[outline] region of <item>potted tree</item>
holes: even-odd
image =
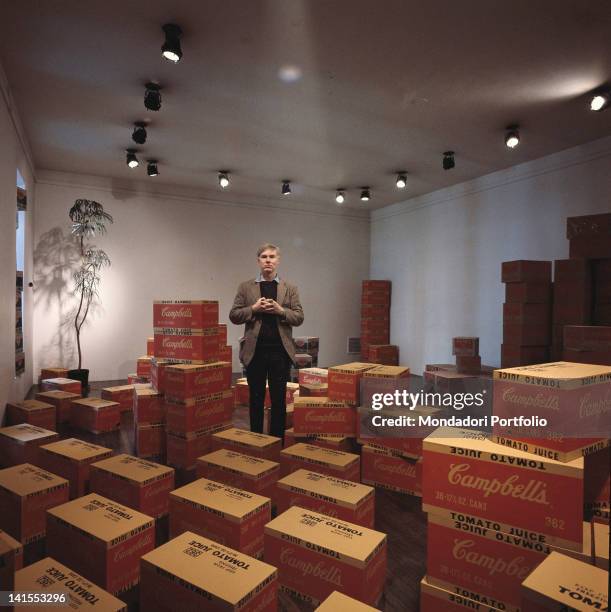
[[[110,260],[106,253],[88,242],[93,238],[106,233],[106,225],[113,222],[112,216],[104,210],[103,205],[95,201],[84,199],[77,199],[69,212],[69,216],[72,223],[71,233],[77,238],[80,250],[80,265],[73,275],[74,285],[74,293],[77,298],[78,302],[74,316],[74,325],[78,354],[78,368],[68,372],[69,378],[81,381],[84,396],[88,391],[89,370],[82,367],[81,331],[89,313],[93,300],[97,297],[101,271],[103,267],[110,266]]]

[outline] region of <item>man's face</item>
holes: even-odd
[[[273,278],[275,276],[277,268],[279,264],[280,258],[276,250],[271,249],[265,249],[258,257],[258,264],[263,275],[269,277]]]

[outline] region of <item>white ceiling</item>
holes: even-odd
[[[611,134],[611,110],[596,114],[587,110],[587,92],[611,79],[611,2],[607,0],[408,0],[134,0],[24,1],[1,3],[0,57],[21,116],[37,168],[105,176],[119,179],[147,178],[145,166],[129,171],[123,150],[131,144],[132,121],[150,120],[149,137],[139,156],[159,159],[161,176],[150,180],[167,187],[187,188],[222,199],[254,202],[279,196],[281,179],[294,180],[293,200],[315,208],[333,208],[336,187],[349,188],[347,206],[374,209]],[[162,24],[173,21],[183,27],[183,60],[175,66],[161,58]],[[144,82],[157,79],[163,86],[163,107],[158,113],[143,109]],[[504,146],[504,126],[516,122],[522,126],[522,144],[513,152]],[[220,194],[215,172],[223,167],[233,171],[231,191]],[[448,149],[456,150],[456,168],[448,172],[441,169],[441,153]],[[409,189],[394,189],[394,170],[409,171]],[[296,67],[302,76],[296,82],[284,82],[278,75],[285,66]],[[367,205],[358,201],[358,187],[371,185],[374,197]]]

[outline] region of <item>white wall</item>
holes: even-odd
[[[154,299],[219,299],[222,323],[226,321],[239,282],[256,275],[256,247],[267,240],[282,248],[280,274],[298,285],[305,313],[305,322],[293,334],[321,336],[320,365],[354,360],[345,353],[347,335],[359,335],[360,282],[369,272],[369,218],[359,210],[353,214],[333,209],[328,213],[306,212],[284,201],[266,208],[206,201],[197,198],[144,191],[146,183],[119,190],[113,182],[105,179],[38,171],[35,235],[35,368],[54,365],[76,367],[74,337],[66,316],[75,303],[69,298],[70,281],[68,209],[78,197],[97,200],[115,217],[107,236],[97,241],[112,259],[112,267],[103,272],[99,306],[83,334],[84,367],[89,367],[91,380],[120,379],[135,371],[135,359],[146,352],[145,338],[152,334],[152,303]],[[243,329],[229,324],[229,341],[234,347],[234,372],[239,370],[236,345]]]
[[[451,337],[461,335],[479,336],[482,362],[495,366],[500,365],[500,347],[502,339],[502,304],[504,300],[504,287],[501,283],[501,262],[516,259],[536,259],[549,260],[567,258],[566,216],[611,212],[611,138],[606,138],[455,186],[376,211],[371,216],[371,278],[391,279],[393,283],[391,314],[391,342],[400,345],[401,364],[409,365],[414,373],[420,373],[426,363],[452,362]]]
[[[25,285],[31,277],[32,265],[32,223],[34,212],[34,182],[27,152],[27,146],[3,70],[0,65],[0,314],[0,423],[3,421],[6,401],[23,399],[32,384],[32,310],[31,295],[26,287],[24,299],[24,345],[26,356],[26,371],[18,377],[15,376],[15,294],[16,250],[16,176],[18,168],[25,179],[28,192],[27,222],[25,230]]]

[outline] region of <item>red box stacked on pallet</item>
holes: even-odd
[[[371,345],[389,345],[390,339],[390,315],[391,281],[387,280],[363,280],[362,285],[361,312],[361,360],[370,361],[369,350]]]

